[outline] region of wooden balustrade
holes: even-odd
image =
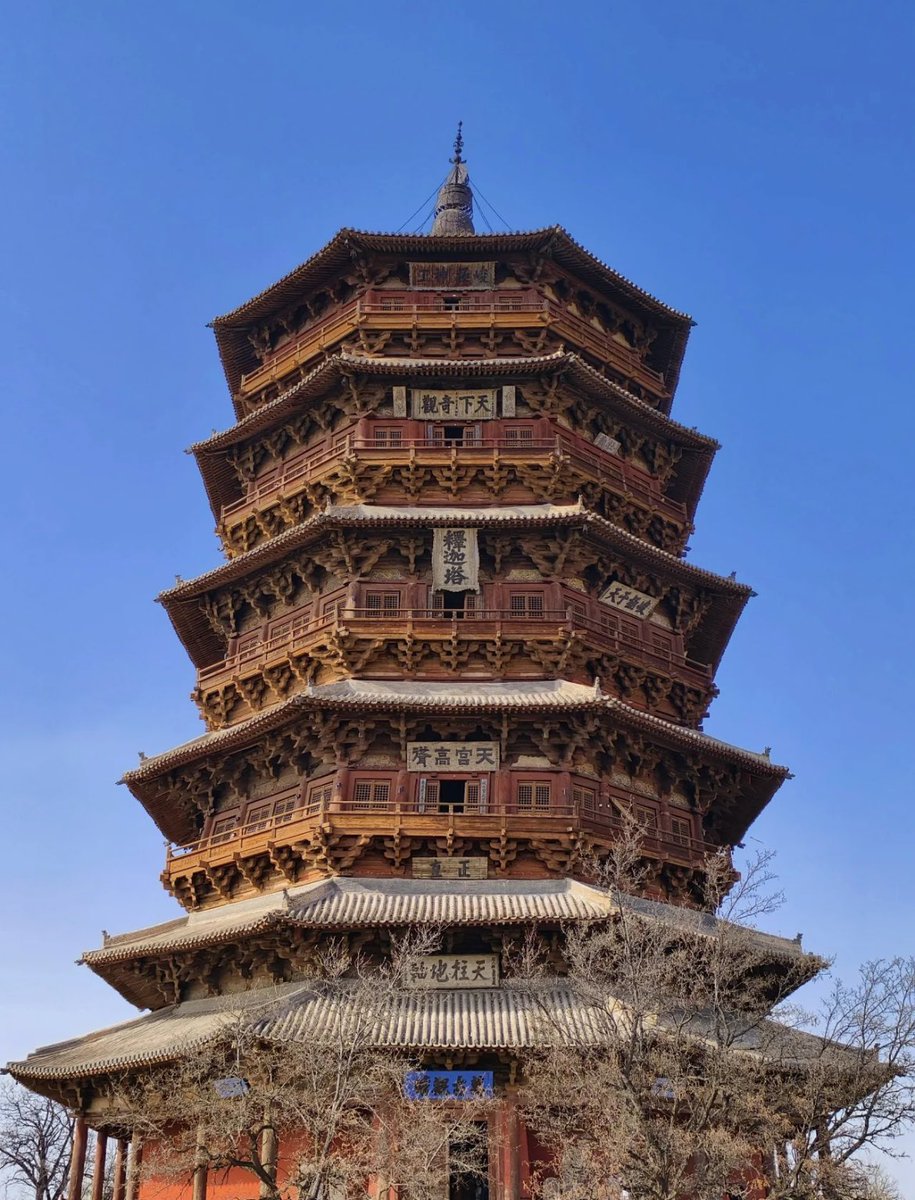
[[[453,298],[429,293],[374,292],[338,307],[277,348],[261,366],[242,376],[239,393],[246,397],[270,383],[280,379],[300,365],[326,351],[358,329],[376,330],[520,327],[549,328],[602,361],[608,361],[657,395],[667,395],[663,376],[646,365],[637,351],[564,305],[528,291],[506,291],[483,296],[465,292]]]
[[[568,828],[570,821],[599,834],[621,836],[629,829],[616,814],[642,799],[615,787],[609,790],[607,801],[598,800],[593,808],[569,802],[540,806],[519,804],[516,799],[502,804],[494,799],[460,809],[438,804],[423,809],[415,796],[372,806],[347,799],[325,804],[303,801],[295,811],[180,846],[167,846],[167,870],[182,871],[195,859],[213,865],[266,852],[271,844],[293,844],[312,830],[316,821],[326,822],[338,815],[346,815],[348,829],[355,833],[372,830],[377,824],[379,833],[389,831],[393,817],[401,828],[440,830],[443,820],[454,823],[456,829],[468,830],[482,822],[484,826],[496,828],[508,818],[519,829]],[[713,855],[720,847],[700,839],[657,828],[645,828],[641,834],[641,847],[651,856],[693,861]]]
[[[475,441],[433,441],[429,439],[405,439],[395,444],[382,444],[374,439],[351,435],[328,439],[270,473],[266,480],[254,484],[242,498],[222,507],[220,514],[220,528],[237,524],[247,516],[299,490],[307,482],[317,482],[326,471],[354,454],[369,463],[398,466],[416,462],[422,465],[444,465],[452,461],[464,465],[488,465],[498,460],[527,462],[548,459],[554,455],[592,477],[599,485],[635,498],[645,506],[657,510],[679,524],[687,523],[686,505],[662,494],[659,484],[646,473],[572,434],[558,433],[550,438],[521,441],[506,436],[488,437],[484,433]]]
[[[701,690],[712,685],[711,668],[669,650],[651,646],[621,629],[609,628],[604,622],[571,609],[545,609],[539,613],[520,613],[507,609],[487,609],[450,613],[434,608],[402,608],[387,610],[343,607],[341,612],[322,615],[279,636],[261,642],[198,672],[198,687],[209,688],[230,680],[233,676],[268,666],[273,661],[305,649],[335,629],[358,636],[399,638],[409,633],[419,637],[456,637],[478,640],[502,637],[518,640],[557,638],[566,630],[579,633],[599,651],[621,654],[672,675]]]

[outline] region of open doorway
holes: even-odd
[[[479,1133],[477,1137],[467,1141],[455,1138],[449,1146],[449,1177],[448,1200],[489,1200],[489,1190],[488,1131],[485,1123],[479,1123]]]

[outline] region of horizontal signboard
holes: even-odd
[[[449,880],[472,879],[486,879],[488,875],[488,859],[484,857],[462,857],[442,858],[414,857],[411,861],[413,877],[419,879],[445,879]]]
[[[499,767],[499,744],[495,742],[407,742],[407,770],[419,772],[442,771],[493,771]]]

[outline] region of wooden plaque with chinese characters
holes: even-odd
[[[418,988],[447,989],[495,988],[499,986],[499,958],[497,954],[421,955],[409,965],[409,986]]]
[[[410,287],[414,289],[464,289],[468,288],[489,289],[493,288],[495,283],[495,262],[411,262],[409,266],[410,278]]]
[[[611,585],[599,598],[600,602],[625,613],[644,619],[650,616],[659,603],[659,599],[648,595],[636,589],[618,582]]]
[[[411,861],[413,878],[421,879],[471,880],[488,878],[488,869],[489,861],[486,857],[464,858],[455,857],[449,858],[435,858],[413,857]]]
[[[490,420],[498,416],[497,389],[452,390],[426,389],[410,389],[411,416],[418,420],[447,421]]]
[[[430,742],[407,742],[407,770],[416,772],[495,771],[499,765],[499,744],[495,742]]]

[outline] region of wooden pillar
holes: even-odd
[[[80,1200],[84,1176],[88,1135],[88,1127],[85,1115],[79,1114],[76,1118],[74,1128],[71,1155],[68,1188],[68,1200]]]
[[[208,1171],[201,1129],[198,1127],[195,1152],[195,1164],[192,1181],[192,1200],[206,1200]]]
[[[107,1152],[108,1134],[98,1130],[96,1137],[91,1196],[91,1200],[103,1200]]]
[[[124,1137],[119,1137],[117,1143],[114,1166],[113,1193],[112,1200],[126,1200],[126,1180],[129,1145],[128,1139]]]
[[[142,1142],[140,1136],[135,1133],[131,1140],[130,1152],[126,1179],[125,1200],[138,1200],[140,1187],[140,1171],[142,1163]]]
[[[501,1106],[499,1135],[500,1151],[501,1200],[520,1200],[520,1153],[519,1122],[514,1099],[507,1095]]]
[[[278,1150],[278,1142],[276,1132],[273,1127],[267,1127],[263,1130],[260,1150],[262,1162],[275,1184],[276,1179]],[[262,1198],[270,1195],[267,1185],[262,1182],[260,1185],[259,1194]],[[195,1196],[192,1200],[205,1200]]]

